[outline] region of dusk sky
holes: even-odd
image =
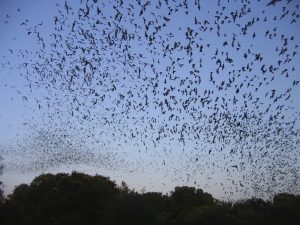
[[[0,155],[4,170],[0,178],[8,194],[17,183],[30,182],[34,176],[44,173],[70,172],[74,170],[108,176],[119,183],[123,180],[136,190],[169,192],[176,186],[188,185],[203,189],[219,199],[237,199],[252,196],[267,197],[281,191],[300,194],[300,125],[299,121],[300,105],[299,47],[300,41],[300,2],[296,0],[268,1],[263,0],[247,1],[232,0],[224,1],[171,1],[104,1],[96,0],[68,1],[40,0],[0,0]]]

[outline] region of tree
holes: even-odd
[[[175,187],[175,191],[171,194],[171,197],[175,204],[179,204],[181,207],[188,208],[192,207],[199,206],[211,205],[215,203],[215,201],[213,197],[209,194],[204,192],[200,189],[196,189],[193,187],[181,186],[183,187]]]
[[[106,221],[108,225],[116,225],[120,224],[129,225],[153,225],[157,224],[157,216],[153,207],[139,194],[131,192],[125,195],[121,195],[114,199],[108,207],[106,213],[106,217],[105,221]]]
[[[13,225],[17,224],[24,225],[70,225],[117,225],[121,224],[126,225],[203,225],[257,225],[261,224],[268,225],[286,224],[291,225],[298,225],[300,220],[300,196],[284,193],[275,195],[272,202],[257,198],[240,201],[235,203],[218,201],[209,194],[193,187],[177,187],[169,196],[161,193],[138,193],[129,189],[125,182],[118,186],[108,178],[99,175],[93,176],[75,172],[71,174],[60,173],[55,175],[51,174],[45,174],[35,178],[29,185],[23,184],[16,187],[12,194],[2,201],[0,205],[0,225]]]
[[[4,197],[3,184],[0,179],[0,224],[4,223],[3,222],[4,214],[3,208],[4,210],[3,206],[4,204]],[[3,164],[1,163],[2,159],[1,155],[0,157],[0,176],[2,175],[3,169]]]
[[[271,220],[273,224],[278,224],[295,225],[300,223],[300,196],[286,193],[281,193],[276,195],[275,195],[273,199],[273,203],[272,207],[269,211],[269,216],[268,216]]]
[[[19,217],[22,218],[23,224],[42,224],[46,225],[57,224],[66,225],[73,224],[95,224],[102,219],[104,213],[104,209],[108,201],[119,192],[115,183],[111,181],[107,178],[102,176],[91,176],[80,173],[74,172],[70,175],[62,173],[54,175],[50,174],[44,174],[34,179],[30,185],[19,185],[9,197],[10,204],[15,207]]]
[[[4,200],[4,198],[3,183],[1,181],[0,179],[0,207],[3,202]],[[2,157],[0,155],[0,176],[1,176],[3,172],[4,166],[1,161],[2,161]]]

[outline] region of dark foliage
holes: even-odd
[[[209,194],[192,187],[177,187],[169,196],[161,193],[138,193],[128,188],[124,182],[120,187],[107,177],[99,176],[91,176],[73,171],[71,175],[62,173],[54,175],[50,174],[42,175],[34,179],[30,185],[22,184],[16,187],[13,193],[4,199],[2,190],[0,194],[0,223],[4,225],[36,225],[40,224],[47,225],[94,225],[98,224],[111,225],[127,224],[134,225],[191,225],[228,224],[232,225],[265,224],[283,224],[287,225],[300,224],[300,196],[282,193],[274,196],[273,201],[265,201],[261,199],[251,199],[234,203],[218,201]]]

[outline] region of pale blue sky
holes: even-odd
[[[128,79],[118,85],[118,92],[106,93],[107,98],[102,105],[84,108],[92,112],[92,122],[85,121],[81,124],[79,120],[70,116],[72,94],[62,90],[40,88],[30,92],[25,79],[20,75],[25,71],[15,66],[25,62],[32,63],[41,62],[36,53],[40,48],[33,35],[27,35],[27,29],[42,22],[38,28],[46,44],[46,51],[51,52],[50,41],[54,39],[50,36],[54,31],[54,18],[57,14],[56,1],[36,0],[23,1],[13,0],[0,0],[0,97],[0,152],[4,158],[5,170],[1,178],[7,191],[11,190],[14,185],[28,181],[41,172],[54,172],[78,170],[90,173],[99,173],[109,176],[118,182],[124,180],[133,188],[140,190],[144,187],[148,191],[170,191],[177,185],[189,185],[201,188],[219,198],[236,198],[254,195],[250,180],[261,179],[256,176],[265,176],[266,180],[273,176],[269,166],[275,166],[288,157],[293,158],[287,163],[299,170],[299,144],[289,153],[281,153],[279,148],[263,148],[271,154],[266,158],[260,158],[259,146],[265,146],[263,142],[254,143],[251,149],[245,149],[245,153],[251,152],[261,162],[256,164],[244,158],[242,153],[233,155],[228,152],[235,147],[230,144],[221,152],[221,143],[212,144],[205,142],[205,134],[201,132],[199,141],[192,140],[192,134],[185,133],[189,138],[184,145],[177,141],[177,135],[167,137],[155,146],[152,141],[157,135],[160,128],[171,113],[167,111],[164,115],[155,106],[154,100],[164,100],[162,95],[152,96],[150,91],[149,109],[142,113],[132,109],[127,116],[117,116],[121,123],[114,122],[118,130],[103,124],[103,117],[112,115],[103,108],[115,105],[119,94],[124,94],[136,87],[134,94],[138,94],[141,83],[136,78]],[[235,93],[235,88],[219,93],[209,81],[209,73],[216,70],[216,63],[211,58],[217,49],[221,52],[228,52],[234,60],[234,65],[226,64],[226,69],[215,77],[217,83],[226,79],[230,70],[246,66],[249,60],[244,58],[242,53],[249,49],[253,52],[262,54],[264,64],[276,64],[279,59],[274,49],[281,43],[280,34],[294,38],[288,45],[292,55],[294,46],[300,43],[299,20],[291,25],[292,12],[300,13],[299,9],[295,8],[299,1],[294,1],[287,6],[291,13],[282,20],[273,20],[274,16],[280,17],[285,3],[279,3],[275,6],[265,7],[267,1],[251,1],[251,13],[238,21],[242,26],[256,17],[261,20],[248,30],[247,35],[241,35],[238,27],[231,22],[221,26],[221,34],[228,35],[219,37],[214,33],[198,31],[200,35],[195,39],[204,46],[203,53],[195,52],[193,56],[195,63],[202,59],[201,77],[203,81],[198,91],[202,93],[206,89],[215,90],[215,97],[231,98]],[[289,70],[289,78],[275,74],[275,80],[266,86],[260,71],[260,64],[254,64],[253,70],[249,75],[259,77],[252,83],[257,86],[260,82],[264,82],[263,87],[254,93],[255,87],[244,88],[238,96],[239,102],[236,109],[232,106],[230,113],[238,115],[242,101],[242,94],[252,91],[254,98],[260,98],[258,110],[264,111],[272,102],[264,95],[274,89],[281,94],[288,88],[293,87],[290,99],[285,103],[293,108],[285,111],[285,120],[288,121],[300,112],[300,86],[292,87],[293,80],[299,80],[299,67],[300,57],[298,52],[287,66]],[[185,32],[187,27],[192,27],[196,30],[193,19],[196,17],[203,22],[207,20],[214,26],[214,17],[221,8],[217,6],[217,1],[201,1],[201,13],[195,8],[189,9],[189,15],[185,15],[184,11],[173,14],[170,21],[165,29],[164,34],[172,32],[174,37],[170,38],[169,44],[179,41],[186,44]],[[132,52],[144,54],[145,58],[140,61],[151,63],[153,55],[147,52],[149,46],[141,45],[139,41],[131,41]],[[188,58],[183,58],[183,68],[177,70],[174,75],[188,78],[191,67],[188,63]],[[117,63],[105,64],[102,67],[108,66],[113,77],[122,77],[123,68]],[[241,45],[240,52],[232,50],[230,46],[223,47],[224,41],[231,41],[234,32]],[[194,120],[188,112],[176,113],[182,119],[180,124],[194,125]],[[226,7],[224,14],[240,9],[242,5],[240,1],[231,1]],[[169,62],[168,58],[157,57],[161,62],[155,62],[157,71],[164,71]],[[149,125],[139,118],[149,116],[158,120],[153,130]],[[124,132],[129,134],[132,128],[144,134],[135,138],[123,137]],[[244,164],[245,170],[227,173],[227,169],[236,164]],[[271,40],[265,38],[266,29],[272,31],[276,26],[278,35]],[[114,16],[112,7],[103,8],[105,16]],[[142,72],[142,76],[154,76],[148,66]],[[160,92],[164,91],[164,75],[159,80]],[[154,12],[162,15],[167,13],[167,7]],[[243,73],[236,84],[242,83],[247,79]],[[186,52],[176,52],[176,57],[186,57]],[[81,4],[68,1],[74,10]],[[143,19],[135,15],[136,23],[142,25]],[[27,57],[23,58],[18,50],[27,51]],[[95,85],[98,91],[104,94],[104,87]],[[203,113],[209,114],[215,111],[204,108]],[[200,120],[198,125],[206,127],[206,121]],[[136,95],[133,99],[138,103],[143,101]],[[285,186],[278,186],[280,191],[288,191]],[[66,24],[71,24],[73,16],[69,16]],[[257,104],[249,103],[249,110],[253,109]],[[61,33],[66,38],[71,36],[66,31]],[[177,82],[172,82],[175,88],[181,89]],[[172,127],[176,122],[171,120],[167,126]],[[240,181],[245,187],[231,183]],[[145,17],[155,19],[149,12]],[[299,119],[294,130],[300,128]],[[50,108],[45,106],[50,102],[54,104]],[[120,111],[124,110],[122,105],[115,110]],[[160,42],[156,44],[159,52],[161,47]],[[286,140],[279,139],[278,146]],[[71,63],[72,59],[67,59],[67,66]],[[300,192],[299,179],[296,188]],[[287,138],[288,144],[295,143]],[[106,60],[112,51],[108,50]],[[268,22],[263,22],[264,17],[268,18]],[[84,20],[83,24],[88,27],[88,23]],[[195,105],[198,114],[200,107]],[[256,39],[251,37],[255,31]],[[150,10],[156,8],[151,4]],[[61,1],[62,9],[65,1]],[[44,106],[40,110],[38,104]],[[141,141],[147,142],[145,147]],[[134,28],[128,24],[128,29]],[[247,127],[247,133],[252,129]],[[46,102],[45,97],[51,98]],[[211,47],[204,47],[209,43]],[[91,101],[89,97],[84,101]],[[258,132],[253,124],[253,129]]]

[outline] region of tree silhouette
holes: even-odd
[[[225,202],[214,199],[210,194],[203,192],[203,190],[185,186],[176,188],[170,195],[155,192],[145,193],[138,193],[128,188],[125,182],[118,186],[108,178],[98,175],[92,176],[81,173],[74,172],[70,174],[60,173],[55,175],[51,174],[44,174],[37,177],[29,184],[20,184],[6,199],[2,197],[0,204],[0,219],[1,225],[36,225],[40,224],[47,225],[68,225],[72,224],[79,225],[115,225],[124,224],[137,225],[141,224],[146,225],[214,225],[218,224],[227,225],[249,225],[253,224],[292,225],[298,225],[300,221],[300,195],[281,193],[274,196],[273,201],[266,201],[262,199],[255,198],[234,202]]]

